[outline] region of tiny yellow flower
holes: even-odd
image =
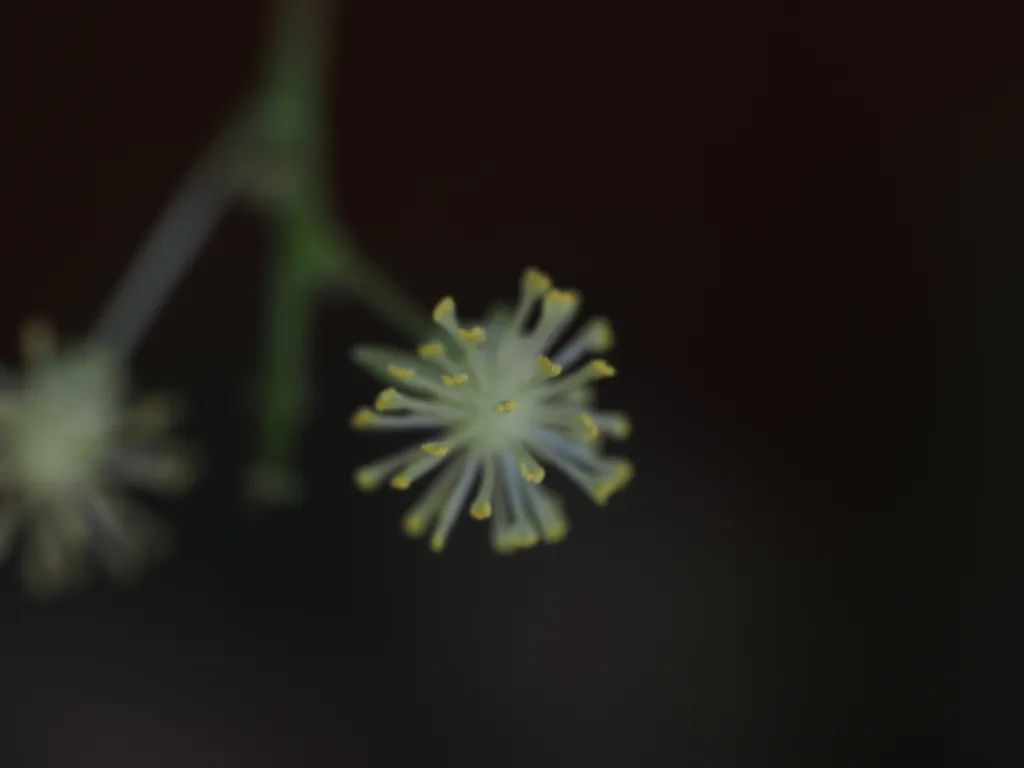
[[[402,491],[437,468],[443,468],[402,520],[402,529],[416,537],[430,532],[430,547],[436,551],[443,549],[456,520],[468,503],[471,518],[490,520],[491,544],[503,554],[538,543],[561,541],[570,527],[557,497],[542,486],[546,466],[558,469],[601,505],[632,479],[633,467],[627,459],[602,455],[602,437],[624,440],[631,430],[625,414],[594,409],[596,381],[617,374],[607,360],[587,358],[610,351],[613,341],[610,326],[604,318],[587,321],[557,352],[552,349],[577,316],[581,301],[577,291],[554,289],[546,274],[530,267],[521,278],[519,300],[512,311],[495,313],[480,325],[460,326],[454,300],[447,296],[436,305],[432,316],[443,332],[441,337],[419,347],[417,355],[380,347],[362,346],[353,350],[354,361],[390,385],[377,397],[373,408],[360,408],[350,423],[359,430],[439,429],[435,437],[356,470],[357,485],[371,491],[386,482]],[[528,320],[539,304],[538,320],[528,328]]]
[[[27,368],[22,376],[6,375],[0,386],[0,562],[7,557],[18,534],[24,537],[21,571],[27,589],[41,598],[82,585],[96,558],[115,579],[135,576],[148,560],[165,552],[170,539],[159,521],[122,494],[123,484],[161,491],[182,491],[190,484],[194,471],[187,455],[165,439],[177,416],[173,401],[152,397],[128,404],[126,377],[116,358],[86,344],[58,354],[55,335],[47,324],[32,322],[25,325],[20,338]]]

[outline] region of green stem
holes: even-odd
[[[331,258],[331,270],[333,279],[362,302],[365,307],[391,326],[413,340],[426,341],[438,331],[421,306],[413,300],[392,280],[369,260],[362,257],[349,231],[336,218],[332,221],[328,247]]]
[[[267,78],[268,85],[261,120],[272,161],[280,165],[285,186],[275,211],[278,247],[268,287],[264,353],[262,364],[258,448],[260,460],[253,491],[264,496],[293,496],[296,485],[293,474],[300,431],[307,415],[310,396],[309,370],[310,341],[318,292],[332,282],[350,291],[386,321],[414,338],[425,338],[432,327],[423,311],[360,254],[352,236],[331,212],[324,107],[327,33],[335,16],[329,0],[294,0],[280,3],[276,44]]]

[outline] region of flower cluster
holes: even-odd
[[[121,493],[125,484],[161,491],[180,491],[189,487],[193,472],[187,454],[166,440],[176,412],[170,399],[152,397],[129,403],[126,379],[117,358],[91,346],[81,345],[59,354],[54,331],[45,323],[31,322],[24,326],[20,339],[27,366],[23,376],[7,376],[0,386],[0,562],[10,555],[19,536],[23,539],[20,570],[27,589],[38,596],[47,596],[81,585],[90,574],[93,559],[98,559],[112,577],[122,579],[135,576],[147,561],[166,551],[170,536],[156,518]]]
[[[491,546],[505,554],[544,541],[551,543],[561,540],[569,530],[559,497],[542,485],[546,466],[557,468],[601,505],[630,481],[634,469],[627,459],[602,455],[604,438],[625,439],[631,428],[625,413],[595,410],[595,382],[617,373],[605,359],[588,357],[607,352],[614,342],[609,322],[599,317],[586,323],[556,352],[551,351],[579,312],[581,299],[577,291],[554,289],[547,275],[531,267],[521,275],[519,300],[513,309],[492,312],[481,325],[460,326],[452,297],[443,298],[432,314],[442,332],[437,340],[420,345],[415,356],[398,350],[372,346],[357,347],[353,354],[355,362],[392,385],[378,395],[373,407],[361,407],[352,418],[353,428],[381,430],[441,430],[428,440],[356,470],[356,485],[371,491],[387,480],[392,488],[404,490],[436,468],[446,465],[403,518],[403,530],[416,537],[431,530],[430,545],[435,552],[443,550],[454,524],[476,488],[468,510],[475,519],[491,519]]]

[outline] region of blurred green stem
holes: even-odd
[[[355,241],[332,208],[327,147],[325,106],[328,36],[337,18],[337,4],[329,0],[279,0],[275,45],[270,53],[261,121],[264,146],[283,186],[274,207],[277,249],[267,288],[265,342],[262,362],[259,421],[259,493],[274,495],[290,494],[298,439],[308,411],[311,337],[317,300],[320,290],[331,284],[342,286],[394,327],[414,338],[424,338],[432,328],[424,312],[393,283],[359,254]]]

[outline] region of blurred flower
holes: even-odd
[[[558,497],[541,485],[546,473],[542,463],[559,469],[601,506],[632,479],[633,466],[626,458],[602,456],[603,438],[626,439],[631,426],[623,413],[594,410],[596,381],[616,374],[605,359],[583,360],[591,354],[608,352],[613,343],[611,327],[605,319],[589,320],[556,354],[549,351],[577,315],[581,300],[577,292],[553,289],[547,275],[531,267],[521,276],[519,301],[512,311],[496,310],[481,326],[459,327],[454,300],[447,296],[437,304],[432,317],[445,333],[436,341],[419,346],[416,356],[387,348],[364,346],[354,349],[355,362],[392,385],[379,394],[373,408],[363,407],[352,416],[353,428],[382,430],[441,429],[434,438],[356,470],[355,481],[364,490],[373,490],[390,477],[390,487],[403,490],[436,468],[447,465],[403,518],[403,529],[415,537],[432,528],[430,548],[441,551],[474,486],[477,492],[468,510],[475,519],[491,519],[491,543],[498,552],[506,553],[544,541],[551,543],[564,539],[569,527]],[[539,302],[539,315],[531,330],[526,325]]]
[[[194,471],[186,453],[165,440],[175,418],[174,401],[154,396],[128,405],[127,381],[118,358],[94,346],[82,345],[58,355],[54,331],[45,323],[29,322],[22,328],[21,345],[26,361],[25,373],[0,383],[0,562],[10,556],[19,535],[23,538],[20,573],[29,592],[43,598],[81,585],[90,574],[92,560],[97,558],[112,577],[123,580],[137,575],[147,561],[165,553],[171,540],[162,523],[123,495],[122,485],[133,485],[159,491],[181,491],[190,486]]]

